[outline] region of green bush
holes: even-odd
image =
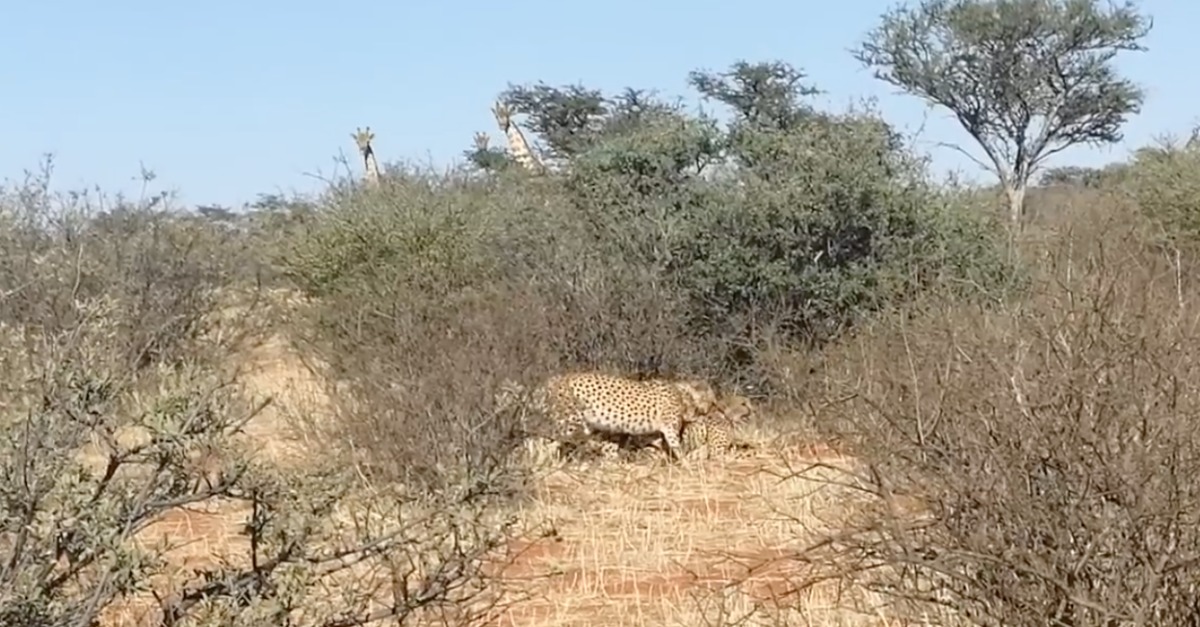
[[[794,338],[825,340],[859,316],[933,286],[969,287],[977,293],[990,293],[1010,278],[1000,225],[985,215],[968,212],[930,182],[919,159],[906,151],[885,123],[875,115],[854,113],[842,115],[812,114],[796,116],[787,129],[739,127],[736,135],[720,136],[705,119],[653,125],[597,142],[573,161],[565,186],[597,240],[624,259],[635,259],[659,276],[664,294],[673,291],[685,304],[685,325],[690,335],[748,337],[754,325],[775,325]],[[745,164],[720,175],[707,169],[721,145]]]
[[[408,174],[388,177],[386,191],[379,192],[351,187],[331,190],[323,202],[323,211],[280,257],[286,273],[310,296],[328,296],[340,290],[391,289],[395,284],[446,296],[465,286],[485,282],[498,270],[486,255],[484,238],[491,232],[487,221],[492,214],[479,210],[479,200],[484,200],[487,192],[478,185],[459,180],[436,181],[434,177]],[[391,202],[403,198],[403,205]]]
[[[1161,147],[1142,148],[1135,155],[1125,182],[1141,211],[1157,223],[1166,239],[1177,244],[1200,242],[1200,142],[1193,141],[1183,146],[1168,143]]]
[[[869,115],[811,116],[789,130],[743,134],[743,139],[755,151],[757,167],[741,172],[735,184],[727,185],[707,206],[695,207],[679,237],[673,272],[686,288],[693,313],[709,332],[732,318],[770,310],[774,321],[792,334],[821,340],[834,335],[862,313],[872,311],[939,281],[970,277],[989,281],[1003,275],[997,231],[982,220],[949,207],[926,177],[919,160],[893,145],[893,138],[882,120]]]
[[[799,105],[796,84],[762,92],[781,96],[768,125],[735,120],[729,128],[632,91],[611,100],[586,90],[537,86],[509,103],[533,119],[529,127],[547,129],[564,164],[542,177],[511,168],[433,174],[400,169],[373,190],[348,183],[330,191],[280,260],[286,271],[315,301],[311,341],[350,394],[341,410],[357,451],[374,447],[375,467],[436,488],[456,469],[471,475],[508,458],[516,428],[490,415],[491,395],[503,378],[530,380],[567,368],[611,368],[648,375],[684,373],[731,383],[763,383],[752,348],[766,329],[793,340],[826,340],[865,314],[936,287],[990,294],[1011,275],[998,225],[955,205],[953,197],[930,184],[923,165],[879,117],[870,113],[823,114]],[[791,75],[777,68],[767,74],[784,79]]]

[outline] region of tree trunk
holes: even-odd
[[[1009,215],[1012,227],[1015,229],[1020,229],[1024,212],[1024,205],[1026,186],[1023,184],[1005,183],[1005,189],[1006,195],[1009,202]]]

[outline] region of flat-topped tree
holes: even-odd
[[[818,89],[805,83],[807,74],[783,61],[771,61],[755,63],[737,61],[725,72],[695,71],[689,73],[688,81],[702,96],[724,104],[734,112],[736,125],[766,130],[790,130],[814,114],[814,109],[802,99],[821,93]]]
[[[380,177],[380,169],[373,150],[372,143],[375,136],[368,126],[364,129],[360,128],[356,128],[356,132],[350,135],[355,141],[364,163],[364,181],[369,185],[373,186],[378,185]]]
[[[531,172],[543,172],[543,165],[533,152],[523,133],[512,119],[512,110],[501,101],[496,101],[492,110],[500,130],[505,133],[510,153],[514,161]]]
[[[569,161],[594,145],[608,110],[606,99],[600,90],[590,89],[580,85],[568,85],[556,87],[539,82],[532,85],[510,85],[499,97],[511,110],[526,114],[526,128],[542,140],[546,156],[559,161]]]
[[[1121,141],[1121,128],[1129,115],[1139,112],[1145,95],[1134,83],[1118,76],[1112,60],[1120,50],[1145,50],[1138,42],[1151,30],[1151,19],[1140,14],[1131,0],[1119,5],[1090,0],[928,0],[890,10],[853,54],[880,79],[950,111],[981,148],[985,158],[976,158],[960,146],[951,146],[997,176],[1007,195],[1011,222],[1019,227],[1023,214],[1025,192],[1029,182],[1048,157],[1076,144],[1103,144]]]

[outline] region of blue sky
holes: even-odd
[[[310,192],[322,185],[312,174],[332,175],[341,153],[358,169],[350,133],[358,126],[372,126],[380,158],[447,164],[470,146],[474,131],[485,131],[502,143],[488,108],[509,82],[576,83],[612,91],[628,86],[660,89],[662,94],[691,96],[684,81],[690,69],[723,69],[736,60],[785,60],[807,70],[827,106],[843,107],[862,97],[875,97],[889,120],[910,132],[925,127],[920,138],[940,169],[976,169],[953,151],[935,148],[938,141],[962,141],[965,135],[940,111],[927,112],[922,104],[871,78],[847,52],[894,2],[863,0],[826,4],[759,0],[666,2],[619,0],[585,3],[544,0],[409,2],[366,0],[341,5],[327,0],[210,0],[206,2],[44,0],[6,3],[0,11],[0,86],[0,179],[17,180],[47,152],[56,154],[55,187],[61,190],[97,185],[107,192],[138,193],[141,164],[157,173],[154,189],[178,190],[184,202],[238,205],[263,193]],[[1068,151],[1056,163],[1098,165],[1118,158],[1162,133],[1183,133],[1200,119],[1200,83],[1193,78],[1200,57],[1200,4],[1181,0],[1144,0],[1141,7],[1156,18],[1146,53],[1126,54],[1119,65],[1149,91],[1144,111],[1127,126],[1125,144],[1111,149]]]

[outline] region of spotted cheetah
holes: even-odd
[[[681,452],[680,433],[683,426],[712,410],[716,402],[715,392],[707,383],[696,381],[635,380],[597,372],[585,372],[553,376],[533,392],[530,399],[530,408],[550,419],[555,426],[558,440],[574,445],[586,440],[604,439],[603,452],[607,455],[615,452],[617,445],[614,439],[624,436],[661,438],[668,456],[677,460]]]
[[[700,455],[707,457],[738,448],[748,448],[746,444],[735,442],[732,434],[754,414],[753,404],[746,397],[736,394],[711,404],[711,395],[709,410],[682,425],[680,433],[683,455],[689,457]],[[658,440],[657,435],[631,435],[623,433],[597,434],[603,445],[601,449],[591,452],[609,459],[619,457],[621,450],[632,453],[652,447]],[[703,382],[688,382],[702,390],[712,390],[711,386]]]
[[[708,457],[731,450],[739,446],[733,439],[732,434],[739,427],[747,422],[754,413],[753,405],[745,396],[733,395],[727,399],[723,399],[714,410],[685,425],[681,432],[681,440],[687,455],[701,455]]]

